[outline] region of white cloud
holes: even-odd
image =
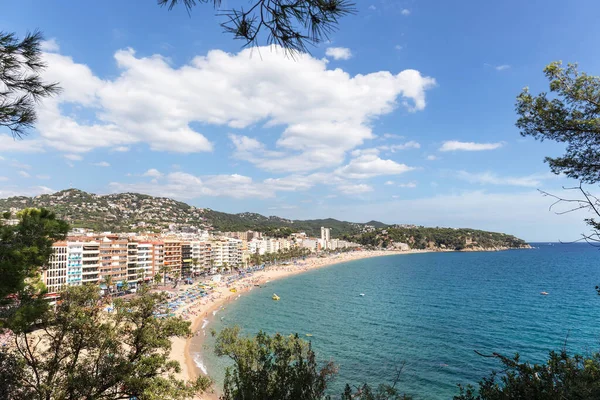
[[[433,155],[428,155],[426,158],[427,160],[432,161],[437,160],[438,158],[437,156]]]
[[[83,157],[81,155],[75,154],[65,154],[63,157],[69,160],[74,161],[79,161],[83,160]]]
[[[48,175],[39,174],[41,175],[36,175],[36,178],[42,180],[48,180],[52,178]]]
[[[386,133],[381,136],[385,139],[402,139],[405,137],[397,134]]]
[[[118,152],[126,152],[130,150],[129,147],[125,146],[119,146],[114,148],[111,150]]]
[[[537,187],[542,185],[542,180],[547,179],[555,178],[557,175],[549,174],[536,174],[519,177],[503,177],[499,176],[495,173],[491,172],[472,173],[465,171],[459,171],[456,175],[458,178],[471,183],[482,184],[516,186],[527,187]]]
[[[249,177],[236,174],[230,175],[219,175],[198,177],[184,172],[174,172],[167,174],[164,178],[164,182],[160,183],[156,180],[149,183],[142,183],[126,184],[114,182],[109,184],[114,192],[136,192],[165,197],[180,199],[190,199],[202,197],[230,197],[239,199],[248,198],[270,198],[274,197],[275,192],[266,185],[255,182]]]
[[[32,169],[31,165],[19,162],[20,161],[14,160],[15,161],[11,162],[11,166],[12,166],[16,168],[26,170],[30,170]]]
[[[395,48],[396,50],[401,51],[403,48],[404,47],[400,45],[396,45]]]
[[[354,179],[365,179],[383,175],[395,175],[404,173],[415,169],[404,164],[400,164],[392,160],[384,160],[373,154],[365,154],[351,160],[350,163],[345,166],[338,168],[335,172],[339,177]]]
[[[393,181],[389,181],[391,180],[387,181],[386,180],[385,185],[393,185],[396,183]]]
[[[246,198],[254,198],[263,199],[276,197],[278,192],[299,192],[306,191],[318,185],[332,186],[347,194],[363,193],[372,190],[372,186],[362,183],[356,184],[337,174],[320,172],[307,175],[295,174],[277,178],[268,178],[261,181],[256,181],[249,177],[236,174],[230,175],[215,175],[197,176],[181,171],[164,174],[155,169],[150,169],[141,176],[153,178],[148,182],[126,183],[112,182],[110,186],[113,192],[137,192],[160,196],[170,197],[183,200],[205,197],[230,197],[239,199]],[[371,170],[368,175],[374,174]]]
[[[318,184],[335,185],[344,184],[345,180],[331,174],[319,173],[308,175],[291,175],[280,178],[269,178],[262,181],[255,181],[249,177],[236,174],[228,175],[218,175],[196,176],[188,173],[177,171],[165,175],[155,169],[151,169],[145,172],[142,176],[154,178],[149,182],[132,183],[134,184],[112,182],[110,186],[114,192],[137,192],[160,196],[170,197],[184,200],[203,197],[230,197],[239,199],[246,198],[257,198],[262,199],[275,197],[277,192],[295,192],[307,190]]]
[[[330,47],[326,49],[326,56],[334,58],[336,60],[347,60],[351,58],[352,57],[352,53],[350,49],[349,48],[339,47]]]
[[[416,188],[417,186],[416,182],[410,182],[406,183],[402,183],[398,185],[399,187],[404,188]]]
[[[354,157],[359,157],[365,155],[378,155],[381,151],[377,148],[368,148],[364,149],[359,149],[353,150],[350,154]]]
[[[411,11],[408,9],[402,9],[401,12],[402,15],[407,16],[411,14]]]
[[[109,163],[105,161],[100,161],[102,162],[94,163],[92,165],[100,167],[110,167],[110,163]]]
[[[49,66],[45,79],[62,82],[63,92],[59,97],[45,101],[39,112],[38,129],[43,143],[65,152],[78,153],[104,147],[119,149],[145,142],[152,150],[189,153],[212,150],[212,145],[201,132],[193,130],[190,126],[225,126],[231,129],[242,129],[256,126],[281,129],[274,153],[264,145],[262,157],[253,157],[252,162],[265,169],[283,171],[303,171],[342,164],[346,152],[375,137],[371,128],[374,120],[391,112],[401,105],[414,112],[425,109],[425,92],[436,84],[433,78],[422,76],[417,70],[405,70],[395,74],[385,71],[352,76],[341,69],[328,69],[327,62],[302,54],[291,60],[281,49],[264,47],[243,50],[235,55],[215,49],[183,66],[175,67],[163,56],[139,57],[130,49],[117,51],[114,56],[121,73],[114,79],[100,79],[88,67],[60,54],[49,53],[44,56]],[[75,114],[64,115],[61,111],[64,105],[74,105]],[[89,113],[97,117],[90,121]]]
[[[163,173],[162,173],[156,169],[153,168],[148,170],[141,176],[143,176],[157,178],[159,178],[163,177]]]
[[[48,194],[53,193],[56,191],[48,187],[42,186],[23,187],[5,186],[0,186],[0,198],[5,198],[17,196],[29,196],[27,197],[36,196],[42,194]]]
[[[399,144],[380,146],[379,149],[385,151],[390,151],[393,153],[397,151],[409,149],[419,149],[421,146],[418,142],[414,141],[407,141],[409,142]]]
[[[40,47],[42,51],[47,52],[57,52],[61,49],[60,48],[55,38],[51,38],[51,39],[43,41],[40,43]]]
[[[30,178],[31,176],[28,172],[24,171],[22,171],[22,170],[18,172],[19,175],[24,178]]]
[[[461,142],[459,141],[445,141],[439,150],[444,152],[453,151],[481,151],[498,149],[504,145],[504,142],[490,143]]]
[[[0,134],[0,153],[13,153],[17,152],[28,153],[36,153],[44,151],[44,144],[41,140],[37,139],[14,139],[11,135],[5,134]]]
[[[370,5],[369,8],[371,10],[376,10],[377,9],[375,5]]]
[[[499,65],[495,65],[487,63],[485,63],[484,66],[493,68],[498,71],[503,71],[511,68],[511,65],[505,64]]]
[[[0,181],[7,181],[10,179],[4,176],[0,176]]]
[[[341,193],[349,195],[366,193],[369,192],[374,191],[372,187],[366,184],[342,184],[344,185],[337,186],[337,188]]]

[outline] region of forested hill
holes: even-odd
[[[44,207],[52,210],[75,227],[82,227],[102,231],[124,232],[131,231],[154,231],[159,232],[173,225],[184,227],[194,226],[204,229],[223,231],[235,231],[256,230],[268,233],[274,236],[280,236],[295,232],[303,231],[312,236],[320,236],[320,228],[323,226],[331,228],[332,237],[357,234],[387,225],[377,221],[366,223],[355,223],[332,219],[314,220],[291,220],[273,216],[265,216],[255,213],[230,214],[216,211],[206,208],[198,208],[172,199],[133,193],[125,193],[105,195],[98,195],[75,189],[71,189],[49,194],[32,197],[13,197],[6,199],[0,199],[0,212],[29,207]]]
[[[370,232],[364,232],[360,234],[349,235],[345,238],[370,247],[380,247],[389,248],[404,243],[408,245],[413,249],[440,249],[469,251],[470,250],[499,250],[513,248],[529,248],[530,246],[523,240],[511,235],[501,233],[462,228],[438,228],[411,226],[394,226],[381,228]]]

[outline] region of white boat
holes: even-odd
[[[547,295],[550,293],[543,291],[539,293],[542,295]]]
[[[360,296],[363,297],[366,295],[364,293],[360,293]]]

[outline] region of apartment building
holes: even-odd
[[[218,267],[225,265],[225,264],[230,267],[241,266],[242,262],[242,240],[229,238],[223,238],[221,239],[213,240],[211,244],[211,248],[212,262],[213,266]]]
[[[49,293],[52,294],[59,292],[67,283],[67,242],[55,242],[52,247],[52,254],[50,257],[48,264],[42,274],[42,279],[47,288]]]
[[[330,232],[330,228],[321,227],[321,247],[322,249],[326,249],[329,247],[329,243],[331,239]]]
[[[108,237],[105,237],[100,241],[99,248],[100,279],[102,280],[111,275],[114,284],[118,287],[125,285],[127,281],[128,259],[128,239],[112,239]]]
[[[202,241],[190,241],[192,255],[191,253],[192,260],[196,260],[196,264],[194,265],[192,270],[193,274],[197,275],[203,272],[210,270],[212,263],[212,248],[210,242]]]
[[[82,284],[83,260],[83,242],[67,242],[67,284],[70,286],[78,286]]]
[[[164,263],[164,242],[160,241],[155,241],[151,243],[152,245],[152,268],[153,274],[161,273]]]
[[[181,243],[181,252],[182,262],[181,277],[188,277],[192,276],[194,265],[196,261],[192,257],[192,247],[190,243]]]
[[[172,277],[181,276],[182,268],[182,251],[181,247],[182,243],[176,240],[164,240],[164,250],[163,263],[169,270]]]
[[[100,275],[99,271],[100,267],[99,260],[99,243],[95,241],[91,241],[87,242],[82,242],[82,283],[98,284],[100,279]]]
[[[154,265],[153,259],[154,255],[153,250],[153,244],[150,242],[139,242],[137,246],[137,255],[138,273],[142,275],[144,281],[148,282],[152,281],[155,274],[158,270],[154,271]]]
[[[268,253],[276,253],[282,251],[289,250],[294,244],[287,239],[276,239],[273,238],[269,239],[254,239],[247,244],[248,253],[252,254],[257,253],[261,255]]]
[[[138,280],[142,278],[139,274],[138,269],[138,242],[127,242],[127,282],[130,287],[136,287]]]

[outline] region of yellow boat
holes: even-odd
[[[277,294],[273,294],[272,299],[273,300],[277,301],[281,299],[280,298]]]
[[[228,290],[230,290],[230,292],[236,293],[237,291],[237,289],[236,288],[232,288]]]

